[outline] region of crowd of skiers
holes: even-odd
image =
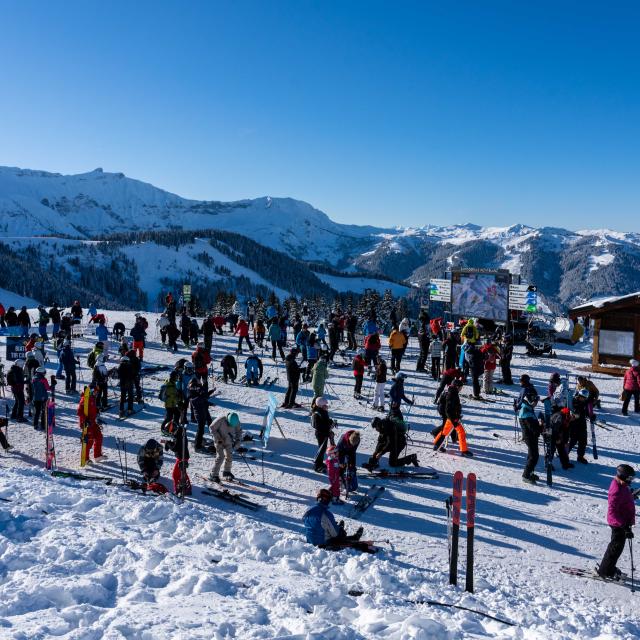
[[[165,440],[151,440],[140,449],[139,463],[145,481],[157,482],[162,461],[162,446],[175,452],[174,489],[191,492],[187,472],[189,451],[186,427],[190,420],[197,426],[193,444],[197,453],[216,456],[209,479],[232,479],[233,453],[243,453],[243,433],[237,412],[211,416],[214,388],[210,383],[211,353],[214,336],[228,333],[238,338],[236,350],[222,356],[220,382],[231,383],[238,381],[238,358],[247,347],[242,381],[253,387],[263,380],[265,353],[284,362],[288,384],[281,408],[298,409],[299,383],[310,383],[314,393],[309,409],[318,449],[312,468],[327,476],[328,488],[318,493],[318,506],[305,515],[305,523],[314,523],[309,539],[318,540],[318,522],[326,523],[329,503],[341,503],[341,492],[357,491],[356,454],[360,440],[358,432],[350,429],[336,438],[336,423],[330,416],[326,390],[331,366],[352,366],[355,399],[365,399],[382,415],[371,422],[378,435],[375,451],[362,466],[373,472],[387,453],[390,466],[419,465],[416,454],[406,454],[408,421],[403,414],[403,404],[412,406],[416,399],[406,396],[404,385],[407,373],[401,369],[410,337],[416,335],[419,352],[415,368],[439,383],[433,400],[443,421],[432,431],[434,451],[443,451],[451,439],[465,456],[471,456],[462,419],[461,389],[468,383],[472,389],[468,399],[479,401],[497,392],[496,383],[512,385],[513,338],[508,332],[485,333],[472,318],[456,329],[422,312],[417,324],[391,316],[389,338],[384,338],[374,312],[361,325],[355,314],[332,313],[325,321],[312,324],[307,308],[291,318],[272,305],[261,318],[252,302],[242,312],[237,302],[230,315],[210,314],[199,323],[169,295],[157,325],[161,342],[176,353],[178,340],[193,350],[190,357],[179,359],[158,394],[166,409],[160,432]],[[34,320],[26,309],[1,308],[0,322],[25,340],[25,356],[14,361],[6,377],[14,398],[11,419],[24,423],[27,406],[36,429],[44,429],[47,402],[56,378],[65,381],[65,393],[79,396],[77,413],[80,426],[87,426],[87,448],[96,462],[103,459],[100,414],[109,409],[109,384],[119,387],[119,418],[125,418],[144,402],[142,369],[149,325],[140,313],[129,331],[119,322],[108,328],[106,317],[91,304],[87,314],[77,300],[67,312],[56,304],[49,309],[39,306]],[[573,391],[557,371],[550,377],[545,394],[539,394],[527,373],[519,376],[520,393],[514,404],[516,423],[528,452],[522,480],[535,484],[541,437],[548,465],[556,455],[564,470],[574,467],[568,456],[575,447],[578,463],[587,464],[588,424],[594,425],[600,392],[591,380],[580,375]],[[632,398],[634,411],[640,412],[640,363],[632,360],[623,380],[622,413],[627,415]],[[73,348],[74,326],[86,320],[93,324],[97,341],[83,364]],[[54,381],[46,379],[45,343],[57,354],[57,369]],[[76,385],[85,368],[88,393],[80,395]],[[323,544],[347,534],[332,522],[335,535],[323,538]],[[388,366],[381,353],[384,340],[391,354]],[[119,339],[117,354],[109,352],[110,340]],[[494,379],[499,365],[502,378]],[[204,441],[207,429],[212,440]],[[256,346],[262,350],[262,359],[256,352]]]

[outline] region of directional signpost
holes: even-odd
[[[536,313],[538,308],[537,293],[537,287],[534,285],[517,285],[511,284],[509,287],[509,309],[531,313]]]
[[[448,279],[434,279],[436,278],[430,280],[430,300],[434,301],[451,302],[451,281]]]

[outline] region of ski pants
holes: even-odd
[[[275,340],[271,340],[272,350],[272,359],[276,361],[276,347],[279,351],[280,355],[283,361],[285,358],[285,356],[282,345],[281,343]]]
[[[570,437],[568,445],[568,452],[570,452],[577,443],[577,455],[578,459],[584,457],[586,450],[588,438],[587,431],[587,425],[586,418],[581,418],[573,421],[570,424]]]
[[[315,435],[317,443],[319,448],[316,456],[314,465],[316,471],[320,471],[321,468],[324,463],[324,459],[327,448],[330,443],[333,444],[333,435],[330,433],[328,434],[315,431]]]
[[[248,334],[247,336],[239,336],[238,341],[238,345],[237,349],[239,353],[240,352],[242,348],[242,344],[243,340],[245,340],[250,351],[253,351],[253,346],[250,341]]]
[[[133,349],[135,352],[137,356],[141,362],[143,360],[144,352],[144,341],[135,341],[134,339],[133,344]]]
[[[513,384],[510,360],[501,359],[501,364],[502,380],[505,385],[509,385]]]
[[[394,373],[400,370],[401,363],[404,352],[402,348],[397,349],[391,349],[391,368]]]
[[[625,548],[628,527],[617,527],[611,526],[611,539],[608,545],[599,567],[599,572],[601,576],[614,577],[617,562]]]
[[[212,348],[213,334],[208,334],[204,335],[204,347],[208,354],[209,353],[210,353]]]
[[[178,494],[183,489],[185,495],[191,495],[191,482],[186,470],[188,466],[188,460],[184,459],[176,459],[176,461],[173,468],[172,475],[174,489],[174,493]]]
[[[354,395],[358,395],[361,393],[363,380],[363,375],[356,375],[354,376],[355,382],[354,391]]]
[[[218,476],[224,460],[224,471],[227,472],[231,471],[233,460],[233,448],[230,443],[226,443],[222,440],[216,440],[215,443],[217,454],[212,470],[212,475]]]
[[[458,421],[452,421],[451,419],[447,419],[443,428],[439,435],[434,439],[434,449],[437,449],[442,444],[442,440],[446,439],[451,433],[455,429],[458,438],[459,452],[464,453],[468,451],[468,448],[466,438],[466,433],[462,424]]]
[[[75,366],[74,368],[64,369],[65,377],[65,388],[66,392],[76,391],[76,371]]]
[[[539,425],[535,419],[527,418],[519,419],[522,433],[522,441],[526,444],[528,451],[527,459],[523,473],[523,477],[528,479],[534,470],[539,459]]]
[[[12,385],[11,389],[15,400],[11,413],[11,418],[16,419],[23,419],[24,417],[25,398],[23,385]]]
[[[34,410],[34,419],[33,424],[34,428],[38,429],[38,424],[40,421],[40,427],[43,431],[45,429],[46,413],[45,404],[46,406],[46,401],[42,400],[33,400]]]
[[[329,488],[331,495],[335,498],[340,498],[341,482],[341,472],[339,464],[335,461],[329,461],[327,465],[327,474],[330,486]]]
[[[236,379],[236,374],[233,368],[229,367],[223,367],[223,380],[225,384],[228,383],[229,378],[233,383]]]
[[[203,440],[204,436],[205,426],[211,423],[211,416],[207,410],[206,415],[198,417],[196,434],[194,444],[195,448],[198,449],[203,446]]]
[[[90,458],[90,453],[93,448],[93,453],[94,459],[102,455],[102,449],[103,437],[101,429],[96,423],[89,425],[87,432],[87,458]]]
[[[121,382],[120,395],[120,403],[119,408],[120,412],[125,412],[125,401],[127,404],[127,410],[133,411],[133,382],[125,383]]]
[[[375,386],[373,404],[373,408],[377,407],[384,408],[385,400],[385,396],[384,392],[386,384],[385,382],[377,382]]]
[[[9,444],[7,438],[1,428],[0,430],[0,447],[1,445],[4,450],[6,450],[9,448]]]
[[[630,403],[632,396],[634,400],[634,412],[640,412],[640,390],[623,390],[622,394],[623,398],[622,413],[625,414],[628,412],[628,407]]]
[[[164,345],[166,342],[167,332],[166,328],[161,328],[160,331],[160,335],[162,344]]]
[[[372,366],[376,362],[378,354],[378,350],[372,349],[365,349],[365,358],[366,364],[368,367]]]
[[[357,348],[357,342],[355,336],[355,332],[352,331],[348,331],[347,334],[348,343],[348,347],[346,347],[350,350],[356,350]]]
[[[332,362],[334,359],[335,353],[337,352],[339,348],[338,344],[332,341],[330,341],[330,349],[329,358]]]
[[[173,423],[174,429],[177,427],[180,421],[181,413],[181,409],[178,407],[165,407],[165,417],[162,424],[162,428],[166,427],[168,424]]]
[[[441,359],[439,356],[435,357],[432,356],[431,361],[431,373],[433,380],[437,380],[440,378],[441,366]]]
[[[493,380],[494,376],[494,370],[492,369],[490,370],[488,369],[484,371],[483,384],[483,390],[485,394],[492,394],[494,386]]]
[[[248,371],[246,377],[247,386],[248,385],[253,385],[257,386],[259,382],[259,380],[258,375],[259,375],[258,371]]]
[[[285,407],[292,406],[295,402],[298,390],[299,385],[299,381],[290,381],[285,395],[284,403],[283,403]]]

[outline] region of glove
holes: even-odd
[[[625,538],[628,539],[632,539],[634,538],[634,534],[630,526],[625,531]]]
[[[236,448],[236,450],[237,452],[243,454],[248,452],[248,450],[246,447],[240,446]]]

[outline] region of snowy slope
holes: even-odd
[[[7,311],[10,306],[15,306],[18,310],[21,306],[36,307],[40,303],[28,297],[21,296],[13,292],[0,288],[0,304],[1,302]]]
[[[466,401],[463,408],[473,460],[447,454],[433,457],[429,432],[439,421],[431,400],[436,384],[422,374],[411,373],[406,390],[418,400],[410,415],[412,441],[408,451],[417,452],[422,464],[440,470],[439,480],[386,481],[387,492],[362,518],[366,538],[379,540],[383,550],[377,557],[320,551],[304,543],[301,517],[324,478],[312,471],[310,460],[317,447],[305,411],[278,411],[286,440],[275,428],[264,458],[266,496],[250,487],[261,487],[260,453],[251,453],[251,471],[238,459],[233,471],[251,485],[242,491],[265,506],[259,513],[244,512],[202,494],[200,474],[207,474],[212,458],[192,452],[189,471],[195,486],[193,497],[181,506],[163,498],[132,495],[116,484],[120,473],[114,438],[127,437],[129,466],[139,446],[149,437],[158,438],[162,409],[156,396],[165,374],[145,379],[146,408],[123,423],[113,419],[113,410],[105,414],[105,448],[110,460],[90,470],[115,478],[112,486],[48,479],[42,468],[44,437],[28,425],[10,425],[9,436],[16,448],[11,456],[0,456],[0,497],[14,502],[0,502],[0,638],[259,638],[420,639],[497,638],[626,640],[640,636],[640,615],[628,588],[560,574],[560,565],[591,567],[600,558],[610,535],[605,522],[607,489],[615,465],[622,461],[639,464],[638,418],[621,418],[618,407],[619,379],[592,375],[602,392],[603,414],[611,430],[598,429],[599,460],[554,476],[554,487],[523,485],[520,478],[526,449],[513,441],[512,387],[492,405]],[[476,594],[448,586],[445,499],[451,492],[451,474],[457,469],[478,474]],[[362,433],[359,464],[373,451],[376,434],[368,425],[374,413],[351,398],[353,379],[347,367],[331,369],[331,414],[339,423],[338,433],[353,427]],[[221,384],[214,412],[239,411],[245,430],[257,436],[269,390]],[[552,369],[573,374],[590,361],[588,347],[562,348],[556,361],[533,361],[518,353],[514,361],[514,376],[527,371],[541,393]],[[79,452],[74,402],[59,386],[56,443],[59,467],[77,469]],[[171,363],[189,353],[167,354],[154,339],[154,315],[148,315],[151,327],[145,361]],[[470,612],[406,602],[419,599],[458,604],[516,623],[512,628]],[[285,371],[265,356],[265,375],[279,378],[272,390],[281,401]],[[226,335],[214,342],[214,365],[235,343]],[[356,527],[347,506],[333,508],[351,531]],[[130,328],[133,314],[107,312],[110,324],[120,319]],[[415,369],[416,346],[413,340],[407,352],[406,371]],[[173,456],[166,453],[162,480],[169,485]],[[76,341],[83,362],[95,339]],[[308,404],[312,390],[303,386],[299,397]],[[348,596],[351,588],[367,593],[361,597]],[[619,567],[628,571],[628,555],[623,556]],[[49,374],[55,371],[55,356],[50,355]],[[360,484],[368,487],[372,481],[361,475]],[[464,535],[461,564],[464,570]]]

